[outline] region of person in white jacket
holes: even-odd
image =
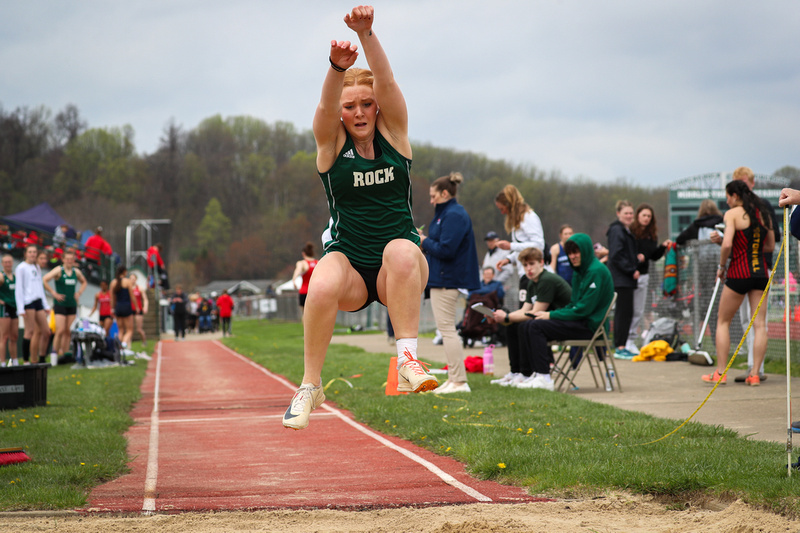
[[[540,218],[526,202],[517,188],[512,185],[507,185],[495,198],[495,205],[505,217],[505,228],[510,236],[510,240],[499,240],[496,245],[501,249],[510,251],[509,256],[497,262],[497,271],[510,262],[516,265],[519,282],[519,293],[515,307],[520,309],[526,298],[522,293],[527,285],[524,266],[517,259],[520,252],[525,249],[533,247],[545,251],[545,242],[543,228]],[[512,306],[510,300],[506,300],[506,306]]]
[[[18,313],[23,316],[26,333],[25,338],[30,338],[30,362],[34,364],[38,363],[41,357],[45,357],[50,333],[47,321],[47,310],[49,309],[45,295],[41,269],[36,263],[38,252],[37,245],[28,245],[25,250],[24,261],[18,264],[15,271],[16,280],[15,295]]]

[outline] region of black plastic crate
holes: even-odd
[[[47,397],[47,369],[52,365],[41,363],[39,364],[0,368],[0,409],[13,409],[46,405]]]

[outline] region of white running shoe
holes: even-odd
[[[532,382],[536,376],[535,373],[530,376],[521,375],[522,379],[512,383],[511,386],[518,388],[530,388],[528,384]]]
[[[291,404],[285,413],[283,419],[283,423],[284,427],[297,430],[303,429],[308,426],[310,412],[321,405],[325,401],[325,397],[323,389],[321,385],[316,387],[309,383],[301,385],[294,394]]]
[[[448,381],[445,386],[437,388],[434,392],[439,394],[460,393],[467,393],[471,392],[470,386],[466,382],[459,384]]]
[[[637,355],[639,354],[639,350],[638,348],[633,341],[629,339],[625,345],[625,349],[632,353],[632,354]]]
[[[438,380],[433,376],[428,374],[422,363],[416,358],[410,357],[398,368],[398,381],[397,392],[413,392],[417,393],[436,389],[439,385]]]
[[[533,374],[532,377],[517,385],[517,388],[526,389],[542,389],[550,391],[554,391],[554,383],[552,379],[548,380],[541,376],[537,374]]]
[[[500,384],[503,386],[510,386],[514,387],[519,383],[523,382],[527,378],[524,374],[520,373],[516,373],[510,381]]]
[[[501,378],[490,380],[490,384],[501,385],[508,385],[513,379],[517,374],[512,372],[510,372]]]

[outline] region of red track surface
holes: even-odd
[[[131,413],[136,422],[128,432],[131,473],[95,489],[84,511],[163,512],[253,509],[310,509],[321,508],[360,509],[488,502],[504,503],[537,501],[519,488],[474,479],[464,472],[463,465],[449,458],[438,456],[403,440],[379,434],[352,420],[350,414],[333,408],[329,401],[313,412],[309,428],[301,431],[284,430],[281,419],[296,386],[214,341],[161,343],[150,365],[142,389],[142,398]]]

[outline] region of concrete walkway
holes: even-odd
[[[707,396],[713,386],[701,381],[701,375],[713,372],[714,367],[702,367],[683,362],[636,362],[617,360],[616,365],[623,392],[609,392],[596,388],[587,367],[583,368],[575,381],[580,389],[568,393],[582,398],[660,417],[675,419],[677,426],[692,414]],[[750,438],[785,443],[787,437],[786,376],[772,375],[757,388],[733,382],[735,377],[744,371],[732,369],[729,373],[727,385],[721,385],[692,420],[707,424],[724,426]],[[389,344],[385,334],[334,335],[333,342],[356,346],[370,352],[394,354],[394,346]],[[433,344],[431,338],[420,338],[419,345],[419,357],[446,365],[443,346]],[[494,348],[495,376],[502,376],[509,371],[507,348]],[[464,350],[464,355],[482,355],[483,347]],[[800,378],[793,378],[791,388],[800,395]],[[795,440],[800,444],[800,433]],[[794,416],[800,420],[800,413]]]

